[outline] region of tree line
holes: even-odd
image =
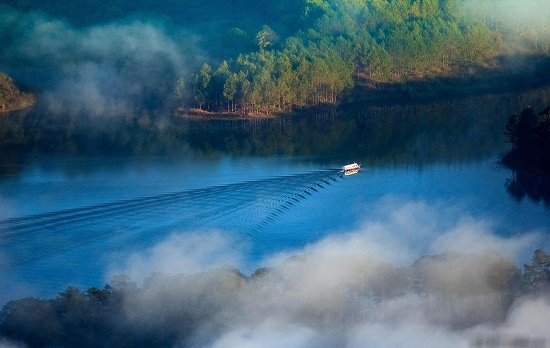
[[[220,64],[206,63],[195,73],[180,77],[175,87],[176,97],[183,103],[204,110],[253,114],[270,114],[276,112],[287,112],[293,108],[335,104],[347,98],[357,83],[375,85],[384,83],[403,84],[407,81],[451,74],[458,71],[468,71],[467,67],[490,65],[497,54],[504,52],[505,40],[509,32],[491,24],[486,18],[471,15],[465,8],[462,0],[404,0],[382,1],[360,0],[344,1],[306,0],[303,12],[304,17],[310,16],[309,26],[282,40],[267,24],[256,35],[257,50],[239,54],[235,59],[225,59]]]
[[[422,303],[427,317],[450,327],[465,328],[488,322],[498,323],[504,320],[514,300],[526,295],[538,295],[548,290],[550,283],[550,254],[540,249],[535,251],[530,265],[525,264],[523,272],[505,257],[494,251],[468,254],[452,253],[422,257],[409,266],[399,268],[387,263],[373,261],[348,279],[334,284],[330,276],[326,280],[327,286],[308,293],[319,297],[319,301],[299,301],[294,297],[306,284],[301,284],[302,271],[308,268],[308,255],[293,257],[277,268],[259,268],[251,276],[246,276],[236,269],[227,266],[192,275],[155,273],[146,279],[140,289],[127,275],[117,275],[102,289],[93,287],[84,291],[71,286],[52,299],[26,298],[8,302],[0,312],[0,337],[35,347],[51,346],[82,347],[115,346],[119,347],[188,345],[200,334],[213,338],[228,323],[227,318],[237,319],[246,312],[268,310],[280,300],[281,306],[299,307],[300,322],[314,328],[354,324],[379,311],[384,311],[384,303],[414,296]],[[474,313],[462,308],[462,304],[483,299]],[[334,297],[333,284],[338,290],[336,301],[322,301],[323,296]]]

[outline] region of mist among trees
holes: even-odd
[[[472,340],[484,340],[483,330],[474,335],[469,330],[486,325],[497,327],[505,323],[518,304],[544,297],[550,285],[550,254],[536,249],[530,265],[525,265],[523,273],[508,259],[495,251],[488,250],[483,253],[451,253],[422,257],[408,267],[399,267],[367,257],[339,260],[336,264],[346,264],[349,269],[331,269],[331,258],[337,256],[315,252],[292,257],[279,266],[257,269],[250,277],[229,266],[194,274],[175,274],[155,273],[144,280],[141,288],[126,275],[117,275],[102,289],[93,287],[86,290],[70,287],[52,299],[25,298],[8,302],[0,313],[0,335],[14,343],[20,342],[32,346],[198,346],[208,345],[233,346],[239,340],[230,333],[252,326],[265,344],[271,339],[297,346],[312,344],[324,346],[353,345],[355,328],[382,326],[403,321],[407,326],[410,318],[415,317],[416,324],[447,333],[430,343],[459,343],[454,335]],[[542,337],[518,337],[522,339],[545,344]],[[374,335],[361,342],[374,344],[378,338]],[[284,330],[285,338],[273,336],[277,330]],[[392,342],[387,336],[384,342]]]
[[[460,92],[463,85],[484,75],[489,86],[496,87],[507,81],[491,74],[537,74],[546,67],[550,44],[550,32],[547,5],[543,0],[518,1],[408,0],[377,1],[361,0],[232,1],[228,2],[213,0],[206,5],[196,0],[153,2],[147,0],[85,1],[76,5],[66,1],[54,2],[9,0],[4,2],[0,31],[4,59],[0,67],[24,83],[45,90],[53,109],[74,105],[99,113],[120,112],[139,105],[157,109],[183,107],[185,112],[189,109],[252,115],[288,112],[296,108],[336,104],[345,101],[392,95],[401,97],[442,92]]]
[[[3,159],[19,164],[17,150],[53,152],[143,154],[190,150],[237,155],[362,155],[364,165],[385,163],[410,164],[425,150],[428,164],[440,156],[461,162],[483,154],[484,143],[499,143],[501,126],[482,136],[463,153],[433,141],[470,141],[463,132],[487,129],[477,125],[500,125],[497,118],[473,119],[461,117],[464,111],[476,116],[480,105],[432,106],[448,111],[445,116],[455,127],[448,133],[438,117],[429,117],[410,107],[370,110],[370,117],[340,118],[312,117],[285,130],[275,120],[220,128],[214,139],[205,137],[200,127],[168,126],[162,118],[153,119],[145,110],[171,115],[174,110],[249,115],[271,115],[305,108],[337,105],[345,101],[394,96],[405,97],[468,90],[466,82],[484,77],[489,89],[525,81],[523,72],[546,82],[550,52],[550,13],[547,0],[314,0],[156,1],[148,0],[72,1],[4,0],[0,6],[0,69],[30,90],[40,91],[41,112],[55,119],[55,123],[40,113],[26,117],[24,113],[0,118],[0,135],[8,149]],[[499,252],[468,253],[450,252],[420,258],[410,265],[397,265],[370,257],[364,244],[343,249],[333,240],[319,242],[317,249],[287,259],[279,265],[258,269],[249,276],[230,266],[192,274],[153,273],[141,282],[119,274],[102,288],[80,289],[72,286],[51,299],[27,298],[10,301],[0,310],[0,346],[237,346],[276,342],[281,346],[361,346],[365,343],[404,346],[413,341],[428,347],[490,342],[497,335],[518,332],[519,339],[541,346],[548,337],[550,257],[546,251],[536,249],[531,263],[520,269]],[[523,159],[549,165],[539,149],[548,149],[549,112],[527,109],[509,118],[506,135]],[[97,121],[96,116],[129,115]],[[15,166],[5,166],[1,171],[12,171]]]

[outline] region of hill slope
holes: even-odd
[[[31,106],[35,103],[35,97],[31,94],[22,92],[17,88],[12,79],[7,75],[1,72],[0,73],[0,107],[3,112],[12,111],[24,108]]]
[[[546,73],[550,60],[550,2],[543,0],[279,0],[210,0],[206,3],[196,0],[168,0],[161,2],[146,0],[83,1],[76,4],[70,1],[6,0],[0,8],[1,69],[23,83],[45,91],[52,101],[102,114],[118,113],[138,107],[173,111],[176,98],[179,107],[193,107],[207,111],[261,115],[285,112],[298,108],[337,104],[343,101],[403,97],[433,96],[489,90],[506,86],[525,85],[527,80],[547,83]]]

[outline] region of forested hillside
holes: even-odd
[[[240,54],[237,58],[213,67],[205,63],[197,73],[180,79],[176,87],[176,95],[181,99],[191,99],[194,105],[202,109],[237,111],[247,114],[268,114],[298,107],[334,104],[349,97],[348,93],[355,89],[355,98],[359,99],[367,97],[356,93],[391,87],[391,93],[408,96],[416,94],[413,83],[426,80],[423,89],[438,89],[439,78],[455,78],[458,82],[472,78],[481,72],[488,74],[511,62],[504,59],[506,55],[521,52],[522,58],[535,54],[547,57],[550,45],[550,26],[542,24],[523,22],[514,17],[507,17],[506,11],[494,11],[503,6],[490,1],[481,2],[481,7],[458,0],[398,0],[388,1],[354,0],[337,1],[307,0],[304,15],[316,13],[310,28],[301,31],[283,41],[277,41],[277,33],[266,26],[256,35],[258,49],[254,52]]]
[[[342,101],[392,96],[404,97],[467,89],[472,79],[492,86],[511,85],[526,78],[522,75],[525,71],[531,80],[550,66],[550,5],[542,0],[482,0],[311,0],[259,1],[245,0],[229,1],[211,0],[206,4],[197,0],[176,1],[127,0],[74,2],[68,1],[46,2],[34,0],[6,0],[6,4],[23,18],[15,21],[29,20],[23,14],[45,14],[47,26],[39,22],[29,38],[50,33],[46,38],[61,47],[69,46],[71,58],[63,57],[63,64],[82,70],[93,60],[102,72],[106,66],[120,75],[121,80],[142,87],[130,98],[153,101],[162,96],[168,100],[175,97],[185,113],[190,108],[221,112],[251,114],[269,114],[289,111],[295,108],[337,104]],[[16,30],[1,34],[8,59],[5,64],[22,64],[30,54],[17,43],[30,25],[22,25]],[[112,37],[111,30],[129,40],[129,46],[120,45],[119,51],[101,46]],[[120,81],[110,82],[100,75],[101,87],[116,85]],[[80,40],[57,43],[65,34]],[[8,17],[6,28],[15,27]],[[11,52],[24,53],[23,59]],[[52,28],[62,31],[51,35]],[[31,38],[23,47],[33,43]],[[154,36],[147,35],[155,28]],[[57,51],[50,54],[59,58]]]

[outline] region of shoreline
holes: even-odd
[[[180,117],[199,120],[226,119],[241,119],[274,118],[282,116],[290,116],[320,110],[347,109],[362,106],[393,106],[403,104],[409,105],[414,104],[429,103],[451,99],[458,99],[484,95],[526,91],[547,86],[550,87],[550,56],[502,56],[495,58],[500,62],[497,66],[489,67],[459,67],[454,75],[438,76],[395,82],[381,82],[368,79],[357,79],[354,86],[347,96],[341,103],[334,105],[322,105],[306,107],[298,107],[289,112],[276,113],[269,115],[246,115],[224,111],[203,111],[196,113],[187,110],[186,114],[176,111],[176,115]],[[460,71],[474,69],[467,74]]]
[[[192,109],[187,109],[183,110],[179,107],[174,113],[176,117],[184,119],[197,120],[238,120],[271,119],[279,117],[308,114],[307,113],[329,110],[344,109],[350,109],[367,106],[389,106],[406,105],[425,104],[437,102],[445,100],[455,100],[486,95],[510,93],[519,93],[539,88],[550,87],[550,76],[548,77],[520,82],[502,83],[473,83],[470,85],[464,85],[457,88],[451,88],[438,90],[427,93],[422,93],[422,91],[413,96],[407,94],[390,88],[385,88],[365,90],[360,94],[369,95],[367,97],[344,101],[336,105],[320,105],[316,106],[295,108],[289,112],[274,113],[269,115],[248,115],[223,111],[217,112]]]
[[[247,115],[239,113],[223,111],[217,112],[201,110],[196,108],[186,109],[180,107],[174,112],[175,117],[184,119],[195,120],[241,120],[264,119],[273,119],[278,117],[281,115],[287,115],[287,113],[280,114],[264,115]]]

